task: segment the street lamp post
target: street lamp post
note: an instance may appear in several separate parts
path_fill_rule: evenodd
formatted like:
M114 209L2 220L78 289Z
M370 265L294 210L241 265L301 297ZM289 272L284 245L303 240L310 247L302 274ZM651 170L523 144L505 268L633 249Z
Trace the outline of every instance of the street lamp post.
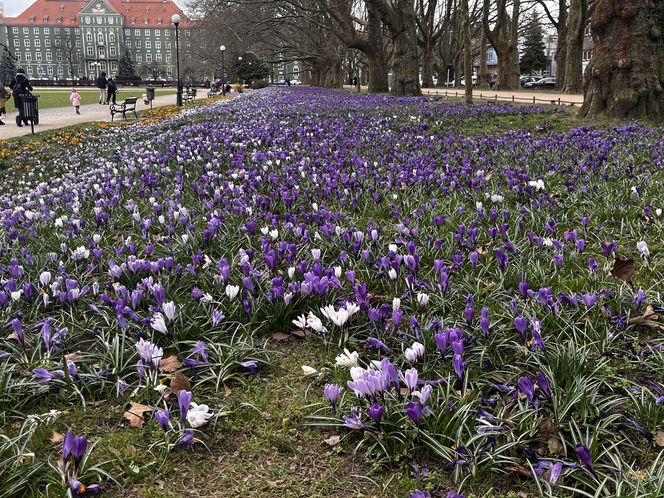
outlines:
M221 77L222 85L222 96L225 96L226 85L225 70L225 62L224 58L226 47L223 45L220 46L221 56L221 69L222 73Z
M243 60L242 56L239 56L238 59L238 68L241 69L242 67L242 60ZM239 84L243 83L241 82L239 72L237 75L237 80L238 84Z
M176 41L176 59L177 81L177 87L176 106L182 106L182 85L180 77L179 54L179 36L178 27L181 20L181 16L177 13L172 15L171 20L175 27Z

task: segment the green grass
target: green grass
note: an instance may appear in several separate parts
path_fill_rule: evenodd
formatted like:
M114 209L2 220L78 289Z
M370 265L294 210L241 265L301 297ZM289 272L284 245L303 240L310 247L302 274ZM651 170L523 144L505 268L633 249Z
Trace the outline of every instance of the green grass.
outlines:
M71 106L69 99L72 90L70 89L35 89L33 93L39 96L39 100L38 104L40 109L67 107ZM98 103L99 93L98 89L77 89L81 97L81 105ZM126 88L120 88L117 94L117 100L133 97L141 97L145 92L145 88L139 87L128 87ZM177 92L173 89L165 88L167 89L155 89L156 96L169 95L173 95ZM7 112L16 112L13 99L10 99L6 105Z

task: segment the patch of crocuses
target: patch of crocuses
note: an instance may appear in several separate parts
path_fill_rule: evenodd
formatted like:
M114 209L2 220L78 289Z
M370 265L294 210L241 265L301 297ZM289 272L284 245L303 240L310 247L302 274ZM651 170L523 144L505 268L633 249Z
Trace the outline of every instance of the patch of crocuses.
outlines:
M195 388L176 389L169 383L177 371L198 386L219 387L231 378L257 374L270 361L260 335L287 325L344 346L331 373L316 375L326 402L312 419L345 428L351 438L364 438L366 453L446 472L458 483L495 472L536 479L548 489L564 484L586 491L640 485L658 453L656 434L664 429L664 353L660 320L664 137L661 132L633 125L607 129L584 127L561 133L531 130L466 135L468 123L513 117L546 119L561 110L504 104L467 106L430 98L389 98L301 88L270 89L190 111L162 123L118 128L112 137L99 136L73 149L53 149L48 163L32 163L29 172L6 176L1 192L0 307L7 331L0 344L5 373L18 378L4 394L10 399L69 395L71 402L119 397L152 407L154 414L144 419L170 435L165 448L195 447L194 431L214 416Z

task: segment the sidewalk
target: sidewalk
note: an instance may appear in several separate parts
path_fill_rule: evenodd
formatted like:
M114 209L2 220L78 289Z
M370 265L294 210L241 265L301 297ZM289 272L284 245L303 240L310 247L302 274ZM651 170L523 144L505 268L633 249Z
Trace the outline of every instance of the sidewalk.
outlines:
M35 133L70 126L76 124L98 121L110 122L111 118L108 105L91 104L80 106L81 115L76 115L72 106L39 110L39 124L35 126ZM2 119L6 124L0 127L0 139L5 139L32 134L30 125L19 127L15 123L16 112L11 112ZM176 104L176 94L157 96L153 102L153 108ZM136 108L137 112L151 108L143 103L142 99L138 99ZM122 121L122 114L115 114L115 121ZM128 113L128 120L135 120L133 113ZM119 103L123 99L118 99Z

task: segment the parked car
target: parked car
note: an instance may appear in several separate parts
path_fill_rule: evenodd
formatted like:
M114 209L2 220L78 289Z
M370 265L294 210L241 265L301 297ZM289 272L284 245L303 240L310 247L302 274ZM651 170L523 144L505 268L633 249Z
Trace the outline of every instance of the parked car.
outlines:
M555 88L556 86L556 78L554 77L546 77L534 82L534 87L537 88Z
M537 76L525 75L520 77L520 84L522 87L526 87L526 84L532 82L534 82L533 83L543 78L541 76Z
M291 85L300 85L303 83L300 80L296 79L292 80L291 81Z

